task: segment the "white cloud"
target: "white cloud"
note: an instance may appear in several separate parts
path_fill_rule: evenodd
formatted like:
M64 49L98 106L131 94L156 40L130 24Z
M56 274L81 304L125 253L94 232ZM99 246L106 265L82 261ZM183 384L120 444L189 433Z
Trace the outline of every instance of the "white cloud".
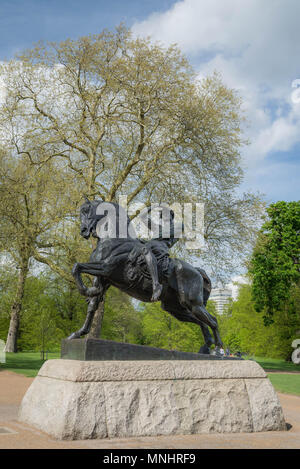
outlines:
M175 43L196 62L199 56L199 77L217 70L221 71L224 81L230 86L240 91L244 101L244 106L249 122L247 133L252 143L244 152L245 160L248 167L254 167L274 152L292 150L295 144L300 143L300 104L292 101L291 96L293 91L292 82L300 76L300 51L299 30L300 0L184 0L175 3L167 12L152 14L144 21L133 25L132 29L135 35L149 36L166 44Z
M154 13L147 19L133 26L133 31L138 34L148 34L166 43L175 42L186 52L196 52L205 49L230 47L237 52L242 47L247 46L247 36L242 39L241 22L246 22L242 19L246 16L246 11L252 5L258 2L251 0L243 0L243 8L239 0L212 0L208 1L190 0L176 2L166 13Z
M153 14L146 20L133 25L132 29L135 34L142 35L150 35L154 38L168 44L176 42L185 53L206 52L215 54L219 52L230 61L240 62L241 67L240 72L246 76L281 86L282 80L286 75L287 70L292 71L293 75L299 71L298 60L300 50L299 33L299 22L300 4L298 0L209 0L186 0L175 3L171 9L164 13L158 14Z
M290 149L293 145L299 141L299 122L292 122L289 117L287 118L279 118L274 121L271 125L261 130L256 142L252 146L253 149L257 148L257 152L259 152L263 154L267 154L273 151L286 151Z

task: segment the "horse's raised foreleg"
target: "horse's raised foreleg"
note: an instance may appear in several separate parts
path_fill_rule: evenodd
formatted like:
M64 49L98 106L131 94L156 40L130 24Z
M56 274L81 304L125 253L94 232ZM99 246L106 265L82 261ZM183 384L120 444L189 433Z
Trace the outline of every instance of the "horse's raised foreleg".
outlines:
M96 276L100 275L101 271L98 263L75 263L72 270L72 274L76 282L79 292L84 296L90 297L103 296L103 285L101 281L98 286L94 286L89 288L84 284L82 279L81 274L84 273ZM98 270L97 268L98 265Z
M100 277L96 277L93 282L94 288L99 288L101 283L101 288L102 294L88 299L88 303L87 315L84 323L82 327L78 330L72 333L67 339L69 340L79 338L89 333L91 328L92 322L96 311L100 303L103 299L103 295L109 286L108 284L103 284Z

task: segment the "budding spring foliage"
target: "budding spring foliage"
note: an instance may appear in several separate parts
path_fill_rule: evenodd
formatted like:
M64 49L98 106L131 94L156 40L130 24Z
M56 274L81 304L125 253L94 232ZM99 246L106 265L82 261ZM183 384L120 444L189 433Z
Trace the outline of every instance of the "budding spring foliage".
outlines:
M259 197L250 194L240 197L235 193L241 181L240 150L244 142L240 129L243 118L239 96L223 84L220 76L215 74L200 82L196 82L196 76L186 59L174 45L166 49L144 38L133 38L129 30L121 25L115 32L105 31L100 34L51 44L40 43L14 60L1 66L0 74L4 79L7 91L0 110L0 140L17 155L33 166L46 166L51 163L66 175L64 189L68 196L68 203L75 213L83 194L107 201L117 201L120 194L127 194L128 203L135 202L197 203L205 204L205 236L208 249L200 251L203 262L219 266L219 273L227 267L229 272L235 268L234 252L239 253L235 261L239 261L244 247L251 244L250 234L255 230L260 206Z

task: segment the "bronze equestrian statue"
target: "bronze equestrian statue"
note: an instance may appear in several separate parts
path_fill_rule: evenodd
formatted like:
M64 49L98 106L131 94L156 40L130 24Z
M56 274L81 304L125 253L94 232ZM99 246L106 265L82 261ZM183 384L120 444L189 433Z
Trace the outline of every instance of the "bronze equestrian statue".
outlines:
M131 221L126 213L125 218L126 233L120 236L120 221L123 215L121 207L117 204L104 202L100 200L86 201L80 208L81 229L80 233L86 239L92 236L98 239L96 249L92 252L89 263L76 263L73 268L72 273L81 294L88 297L89 305L85 322L81 329L71 334L68 339L75 339L87 334L90 330L94 315L108 288L112 285L136 299L147 302L160 300L162 308L180 321L198 324L201 328L206 344L200 349L200 353L209 353L211 345L215 343L217 349L223 345L219 333L217 321L206 309L206 305L211 289L211 282L204 270L197 268L182 260L170 258L168 250L174 245L177 240L174 233L174 214L170 210L170 233L168 237L164 237L160 228L159 236L147 242L137 238L132 234ZM108 206L114 210L116 225L113 233L103 235L99 227L107 222L107 211L101 209ZM84 284L81 277L82 273L89 274L95 277L92 287L88 288ZM209 327L212 329L214 340L210 334Z

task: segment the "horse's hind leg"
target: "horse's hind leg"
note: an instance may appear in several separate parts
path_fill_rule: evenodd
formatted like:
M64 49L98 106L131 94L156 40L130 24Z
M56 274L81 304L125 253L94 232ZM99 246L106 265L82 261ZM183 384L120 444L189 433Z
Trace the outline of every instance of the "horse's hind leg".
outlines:
M194 315L202 322L211 328L214 336L215 341L215 345L218 347L222 347L222 341L219 333L217 319L210 314L206 309L201 301L201 299L199 299L194 302L192 302L191 307L191 309Z
M204 304L203 285L203 279L201 275L200 275L190 280L190 288L188 294L188 306L189 308L197 319L211 328L214 336L215 342L216 347L222 347L222 341L219 333L217 319L210 314L206 309Z
M214 341L210 333L209 329L207 325L200 321L199 321L201 329L204 339L205 343L204 345L200 347L199 353L206 354L210 354L210 348L213 343L214 345Z
M210 333L209 329L207 325L203 323L201 323L201 327L202 333L204 337L205 343L205 345L200 348L199 353L209 354L210 352L210 347L214 342L214 341ZM205 307L206 307L208 299L210 295L210 290L208 290L205 286L205 282L204 280L203 297L203 302ZM197 269L200 271L201 277L202 275L200 269ZM207 286L209 287L210 286L207 281Z
M186 287L185 289L184 275L184 271L181 261L176 259L174 262L176 278L178 291L179 301L183 308L189 307L189 300ZM210 354L210 348L214 341L210 333L208 325L197 319L194 322L199 325L200 325L202 332L204 338L205 344L200 348L199 353ZM203 288L203 300L205 307L210 293ZM201 276L202 281L201 285L203 285L203 279L199 268L199 272Z
M168 305L168 302L161 302L161 306L165 311L169 313L180 321L185 322L190 322L196 324L201 327L201 330L204 338L205 344L200 348L199 353L210 354L210 348L214 341L210 333L208 326L195 317L196 316L192 314L183 307L182 306L182 310L175 307L172 303Z

